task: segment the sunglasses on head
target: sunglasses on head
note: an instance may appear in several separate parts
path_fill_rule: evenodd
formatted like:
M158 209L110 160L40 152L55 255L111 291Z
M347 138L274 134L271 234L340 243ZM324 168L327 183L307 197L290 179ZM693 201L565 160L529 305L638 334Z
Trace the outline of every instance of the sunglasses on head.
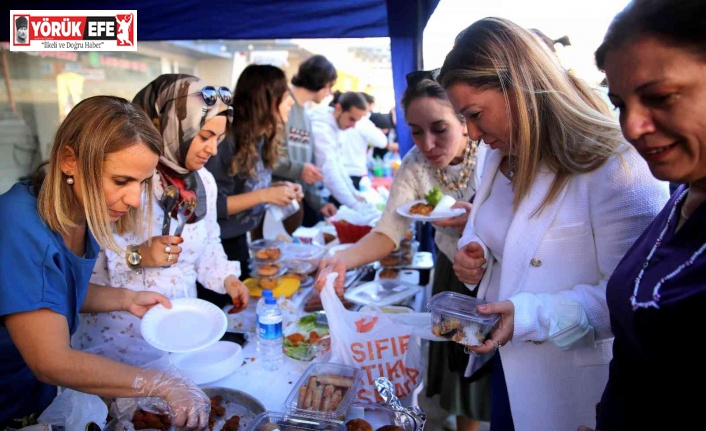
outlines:
M225 105L231 105L233 98L231 91L227 87L221 86L217 88L213 86L206 86L201 89L201 94L204 101L208 106L212 106L216 104L219 97Z
M428 79L436 82L437 79L440 73L440 67L435 69L426 71L427 70L416 71L408 73L406 76L407 85L410 86L416 84L425 79Z

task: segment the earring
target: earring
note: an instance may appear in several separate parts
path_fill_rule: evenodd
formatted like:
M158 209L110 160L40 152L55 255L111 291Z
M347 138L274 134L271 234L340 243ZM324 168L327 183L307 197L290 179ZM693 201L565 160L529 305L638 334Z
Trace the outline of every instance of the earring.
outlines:
M68 174L64 174L67 175L66 182L67 184L72 185L74 184L74 180L72 176Z

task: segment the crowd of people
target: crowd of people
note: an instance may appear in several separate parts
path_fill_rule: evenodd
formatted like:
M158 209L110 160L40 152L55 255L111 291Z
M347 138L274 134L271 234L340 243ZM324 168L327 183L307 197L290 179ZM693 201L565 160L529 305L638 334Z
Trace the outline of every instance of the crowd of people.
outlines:
M456 418L457 431L476 431L481 421L490 422L491 431L671 429L698 428L700 400L684 387L706 381L699 359L697 329L706 287L706 204L706 56L706 3L694 0L633 0L614 19L595 55L598 68L605 72L610 102L619 112L617 123L601 95L561 65L545 35L502 18L484 18L461 31L440 70L410 72L401 105L414 142L393 178L385 209L375 228L355 244L321 261L316 286L320 290L328 273L338 272L334 287L341 294L346 270L382 259L401 245L410 221L396 211L400 205L423 198L432 187L454 198L463 215L434 222L436 257L431 293L454 292L487 300L476 311L501 317L480 346L431 341L425 380L427 396L439 394L441 407ZM0 429L18 426L16 420L41 412L56 398L58 386L106 397L159 397L170 407L174 426L203 430L208 424L210 401L197 385L180 375L100 355L97 346L142 341L139 319L158 303L170 309L172 299L190 297L243 309L251 300L242 281L249 276L249 239L262 237L263 219L269 207L299 207L282 222L289 233L334 215L341 204L358 211L367 205L359 187L370 151L397 149L390 138L393 120L372 111L373 96L357 92L335 93L330 105L309 109L329 97L338 77L334 64L319 54L304 61L290 80L279 67L252 64L243 70L233 90L184 74L165 74L148 83L131 101L111 96L91 96L75 106L56 131L50 156L31 179L20 181L0 197L0 209L7 217L0 229L0 382L5 389L0 392ZM555 338L557 324L577 318L576 337Z

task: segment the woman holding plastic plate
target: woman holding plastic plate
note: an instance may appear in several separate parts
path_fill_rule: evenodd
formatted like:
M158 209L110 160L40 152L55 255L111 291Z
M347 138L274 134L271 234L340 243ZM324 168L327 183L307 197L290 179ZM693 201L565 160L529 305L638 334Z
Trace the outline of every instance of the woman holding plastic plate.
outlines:
M415 145L405 157L393 180L389 198L381 219L373 230L355 244L322 261L316 287L322 289L325 275L333 271L340 273L335 284L336 292L342 295L345 270L381 259L398 247L410 223L409 219L399 214L398 208L420 200L436 187L444 194L457 200L452 207L466 209L460 216L434 222L436 229L435 241L439 251L434 273L433 292L450 291L468 294L468 290L456 277L452 268L457 242L466 223L471 206L470 202L479 181L476 175L478 169L477 162L483 159L475 143L469 139L463 119L456 115L443 89L435 80L431 72L420 71L407 75L408 85L402 102ZM429 364L430 376L426 395L441 394L441 406L457 416L459 430L471 430L477 428L477 420L488 420L489 413L487 380L472 384L461 378L468 359L461 346L451 343L431 343ZM461 364L456 370L449 366L450 362Z

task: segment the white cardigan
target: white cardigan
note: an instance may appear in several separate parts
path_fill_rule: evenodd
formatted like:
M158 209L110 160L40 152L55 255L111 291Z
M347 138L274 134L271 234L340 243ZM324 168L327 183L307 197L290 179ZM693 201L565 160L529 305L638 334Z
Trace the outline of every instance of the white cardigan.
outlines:
M500 351L516 431L575 430L580 424L595 424L595 407L607 382L609 362L612 356L612 337L605 293L607 281L624 254L664 205L669 198L668 183L655 180L644 161L632 147L613 157L597 170L572 177L554 201L536 214L556 175L545 166L541 167L530 193L519 205L506 236L498 300L512 300L515 309L513 338ZM559 320L555 306L557 294L581 303L596 334L596 346L564 351L547 341L550 320ZM494 259L474 229L475 215L489 196L493 178L503 157L498 150L489 152L481 182L467 226L459 242L459 248L473 241L479 242L484 248L488 263L477 297L485 297Z

